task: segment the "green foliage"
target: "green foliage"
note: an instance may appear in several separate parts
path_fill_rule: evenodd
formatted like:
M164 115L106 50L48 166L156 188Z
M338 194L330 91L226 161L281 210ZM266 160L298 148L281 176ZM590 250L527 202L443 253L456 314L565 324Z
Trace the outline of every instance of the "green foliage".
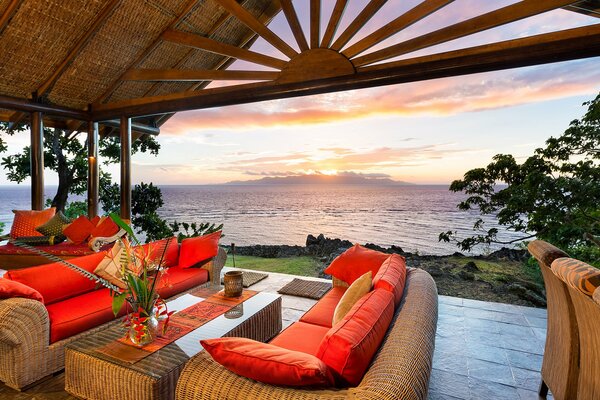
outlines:
M186 238L196 237L201 236L222 230L223 228L223 223L217 226L216 224L204 223L199 224L174 221L173 223L169 224L172 234L175 234L177 237L179 242ZM224 235L220 236L223 237Z
M5 227L5 223L1 222L0 223L0 236L3 235L4 227Z
M507 244L534 237L548 241L568 251L576 251L586 261L595 256L596 250L590 249L590 239L600 236L600 95L593 100L583 104L589 106L586 114L580 119L573 121L561 137L548 139L544 148L538 149L521 164L512 155L498 154L488 166L467 171L462 180L453 181L450 191L467 193L469 197L458 205L459 210L467 211L476 210L482 215L491 215L496 217L499 223L509 230L523 234L519 239L508 241L499 241L497 228L486 229L482 218L477 219L474 224L475 235L465 238L458 238L456 232L448 231L440 234L439 241L455 241L462 250L469 250L480 244L500 243ZM506 187L499 186L498 182L505 183Z
M65 209L62 213L69 219L73 220L82 215L87 215L87 203L83 201L75 201L66 204ZM46 207L51 207L52 203L51 199L47 199L45 203Z

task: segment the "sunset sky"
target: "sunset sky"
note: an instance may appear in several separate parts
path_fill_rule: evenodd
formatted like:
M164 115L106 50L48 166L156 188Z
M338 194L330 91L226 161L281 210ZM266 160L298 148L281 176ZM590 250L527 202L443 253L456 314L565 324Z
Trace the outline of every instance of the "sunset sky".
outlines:
M600 58L590 59L347 92L180 113L163 125L158 139L162 146L159 156L134 155L133 182L150 181L159 184L208 184L239 180L257 179L263 176L280 176L319 172L327 174L349 172L426 184L447 184L469 169L486 165L495 153L509 153L524 158L549 137L561 134L572 119L580 117L586 109L580 105L600 92ZM599 20L563 10L558 10L407 55L411 57L595 23ZM456 0L445 8L380 44L377 49L515 2L507 1ZM349 44L351 44L420 2L415 0L390 0ZM272 21L270 28L290 43L295 43L281 13ZM366 4L366 0L353 0L344 15L338 35ZM260 38L251 49L285 58ZM301 21L308 22L308 1L295 0ZM27 135L9 139L9 151L14 152L27 141ZM335 1L323 0L323 32ZM236 61L230 69L257 68L248 63ZM56 176L47 171L46 184L56 184ZM118 178L118 168L112 165L109 170ZM0 174L0 184L8 183L4 174Z

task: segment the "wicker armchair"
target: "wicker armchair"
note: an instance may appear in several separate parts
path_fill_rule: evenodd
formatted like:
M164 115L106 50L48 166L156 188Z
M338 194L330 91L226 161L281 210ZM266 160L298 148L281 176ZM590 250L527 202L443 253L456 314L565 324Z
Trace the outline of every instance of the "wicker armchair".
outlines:
M428 385L431 372L437 322L437 313L438 307L436 286L430 275L420 269L409 269L406 284L404 297L398 308L385 338L362 381L358 387L337 390L305 389L274 386L257 382L234 374L212 360L206 352L201 352L189 361L181 374L175 395L178 400L207 399L223 400L246 399L276 400L293 399L367 399L390 400L406 399L423 400L427 398Z
M41 302L33 300L20 298L0 300L0 380L10 387L15 389L20 390L44 377L63 369L65 364L65 346L74 341L88 335L93 334L114 324L121 323L120 319L112 321L66 339L50 344L50 324L49 317L46 307ZM225 250L219 247L219 254L201 267L209 271L209 281L202 286L220 283L220 274L227 257Z
M571 297L577 322L579 337L579 367L578 385L576 395L572 394L569 398L581 400L595 400L600 399L600 290L600 270L578 260L567 258L560 258L553 262L552 269L559 279L565 282Z
M576 397L579 368L578 364L579 350L579 342L577 328L577 324L573 307L566 285L552 272L551 265L554 260L568 255L563 251L546 242L539 240L535 240L528 244L528 250L538 261L545 285L547 301L547 308L548 312L546 341L541 373L542 379L539 392L540 396L545 397L550 389L555 399L559 400L572 399Z

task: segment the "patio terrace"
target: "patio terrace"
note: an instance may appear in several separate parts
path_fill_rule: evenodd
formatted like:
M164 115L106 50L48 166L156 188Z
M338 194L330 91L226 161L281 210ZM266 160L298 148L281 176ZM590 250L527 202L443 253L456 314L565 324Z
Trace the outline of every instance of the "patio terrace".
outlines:
M439 296L439 313L434 358L429 390L429 400L480 400L485 399L536 400L546 332L546 309L541 309L443 296ZM20 393L0 384L0 399L31 400L42 400L75 399L64 391L64 373L60 373ZM317 301L305 298L284 295L282 315L284 328L298 320ZM297 276L269 272L268 278L252 286L253 290L275 293ZM298 277L304 279L326 281L318 278ZM5 272L0 269L0 276Z

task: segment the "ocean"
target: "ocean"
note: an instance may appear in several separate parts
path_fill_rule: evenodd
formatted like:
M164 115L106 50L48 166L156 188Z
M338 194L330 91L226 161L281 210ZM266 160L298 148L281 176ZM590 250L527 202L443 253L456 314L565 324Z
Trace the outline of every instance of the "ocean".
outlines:
M223 223L225 236L221 242L239 245L272 244L304 245L308 234L346 239L358 243L374 243L385 247L396 245L407 251L438 255L449 254L459 250L454 244L438 242L438 236L441 231L455 230L464 236L472 234L472 224L479 215L475 212L468 213L458 210L456 205L465 198L464 194L450 192L447 186L437 185L392 186L387 185L203 185L199 186L161 186L165 205L159 211L160 215L170 221ZM8 232L12 218L12 209L25 209L29 204L30 194L28 185L14 186L0 186L0 221L8 224L3 231ZM502 239L512 239L516 235L498 226L493 218L486 218L486 228L498 227ZM502 246L493 245L476 249L473 253L478 254L495 250ZM55 187L47 187L45 192L49 195L55 191Z

